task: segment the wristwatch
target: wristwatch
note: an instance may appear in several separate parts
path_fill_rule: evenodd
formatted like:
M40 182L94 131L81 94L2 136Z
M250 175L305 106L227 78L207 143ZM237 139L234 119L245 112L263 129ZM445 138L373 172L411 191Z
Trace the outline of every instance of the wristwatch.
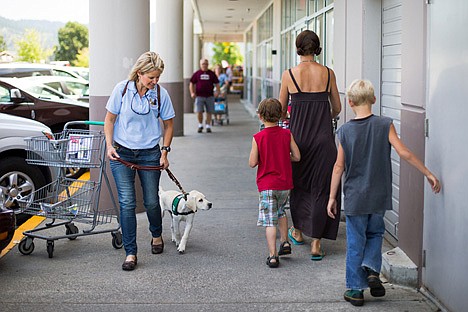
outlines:
M164 151L170 152L171 151L171 147L169 146L163 146L162 145L161 150L166 150Z

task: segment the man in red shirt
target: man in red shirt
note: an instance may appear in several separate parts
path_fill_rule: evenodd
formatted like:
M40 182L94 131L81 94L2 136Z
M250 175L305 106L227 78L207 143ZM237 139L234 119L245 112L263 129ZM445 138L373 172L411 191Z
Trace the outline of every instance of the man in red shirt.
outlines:
M206 112L205 124L207 133L211 133L211 121L212 113L214 113L214 100L220 93L219 81L215 73L208 69L208 59L200 59L200 69L193 74L191 78L189 87L192 98L195 98L195 111L197 114L199 124L198 127L198 133L201 133L203 129L203 112ZM214 94L214 87L216 87L216 91Z

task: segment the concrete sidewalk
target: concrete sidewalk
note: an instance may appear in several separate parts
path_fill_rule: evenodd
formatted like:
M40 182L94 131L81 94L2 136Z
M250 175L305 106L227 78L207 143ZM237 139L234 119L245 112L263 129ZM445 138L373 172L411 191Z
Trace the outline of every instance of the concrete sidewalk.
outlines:
M150 251L150 235L145 213L138 214L138 266L134 272L121 271L125 251L112 248L110 233L81 237L72 241L66 239L55 241L54 258L48 259L45 240L35 239L35 251L29 256L21 255L16 246L0 260L0 311L13 311L256 311L438 311L437 307L416 290L387 284L387 296L375 299L365 292L365 306L357 308L344 301L345 281L345 223L341 224L337 241L322 241L326 256L323 261L313 262L309 258L310 245L294 246L292 255L281 258L280 269L269 269L264 262L268 254L263 229L256 226L258 200L255 179L256 170L249 168L248 163L252 135L259 129L258 121L250 116L235 96L229 101L230 125L213 127L213 133L197 133L196 115L185 114L185 137L175 137L170 155L171 169L186 191L196 189L204 193L213 203L213 210L197 212L185 254L179 255L170 239L170 218L165 216L163 235L166 245L163 255L153 255ZM176 185L163 172L162 185L164 189L177 189ZM60 227L53 230L63 235L66 228ZM76 223L80 230L87 226ZM392 248L386 244L385 250Z

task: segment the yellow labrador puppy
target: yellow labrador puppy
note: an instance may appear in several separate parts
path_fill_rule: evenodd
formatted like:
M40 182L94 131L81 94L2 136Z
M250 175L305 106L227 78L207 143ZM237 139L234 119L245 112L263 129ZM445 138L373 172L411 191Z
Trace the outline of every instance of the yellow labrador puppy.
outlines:
M171 222L171 228L172 240L178 248L179 253L184 253L185 251L188 238L193 225L194 216L197 210L208 210L212 208L212 203L206 199L205 195L198 191L194 190L191 191L184 196L181 192L172 190L165 191L160 188L159 192L161 209L164 217L165 210L171 214L172 221ZM180 234L180 225L181 221L185 221L185 229L182 238Z

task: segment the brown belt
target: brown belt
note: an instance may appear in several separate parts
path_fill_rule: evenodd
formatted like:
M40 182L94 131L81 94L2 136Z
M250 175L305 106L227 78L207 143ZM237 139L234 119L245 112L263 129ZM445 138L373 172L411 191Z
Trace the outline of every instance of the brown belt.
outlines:
M118 161L124 165L134 170L149 170L147 171L154 170L163 170L164 167L162 165L158 166L143 166L132 163L121 159L122 158L117 158L117 162ZM184 196L185 200L187 197L188 193L183 189L181 185L177 179L167 167L165 170L171 179L177 186Z
M120 158L117 158L117 162L118 161L124 165L134 170L148 170L146 171L155 170L162 170L164 167L162 165L156 166L143 166L126 161Z

